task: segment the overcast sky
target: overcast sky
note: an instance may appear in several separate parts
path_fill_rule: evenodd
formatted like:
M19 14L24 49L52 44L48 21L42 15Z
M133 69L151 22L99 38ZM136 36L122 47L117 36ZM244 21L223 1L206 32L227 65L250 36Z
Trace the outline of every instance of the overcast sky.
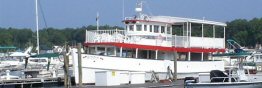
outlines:
M124 16L134 16L135 13L134 8L137 0L39 0L41 4L46 20L48 27L60 28L71 27L80 27L88 25L96 25L96 13L99 12L100 18L100 24L103 25L107 24L113 26L124 26L121 22L123 18L123 1L124 3ZM206 18L204 19L224 22L229 21L236 19L251 19L256 17L261 19L262 15L262 0L144 0L144 8L146 13L153 15L158 15L173 16L193 18L201 19L204 17ZM30 28L35 30L35 0L0 0L0 27ZM43 13L40 12L40 28L45 27L42 15Z

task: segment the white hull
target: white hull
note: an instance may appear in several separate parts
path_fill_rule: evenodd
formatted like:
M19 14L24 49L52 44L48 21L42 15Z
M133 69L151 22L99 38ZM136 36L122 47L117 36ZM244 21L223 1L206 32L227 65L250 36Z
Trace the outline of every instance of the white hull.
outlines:
M0 68L4 68L12 65L5 63L1 63L0 66Z
M225 83L192 83L185 85L185 88L261 88L262 86L262 81L260 82L237 82L227 83L229 82Z
M83 74L87 74L83 76L83 83L95 83L95 72L98 71L110 70L113 71L119 71L138 72L145 72L150 74L146 74L146 80L151 78L150 72L153 71L157 73L160 73L159 77L161 78L159 79L165 79L167 74L167 69L169 65L173 71L174 66L173 61L167 60L162 60L142 59L126 58L114 57L104 56L92 55L82 54L82 66ZM178 77L184 78L185 76L179 74L188 74L192 75L194 73L208 72L212 70L224 70L224 62L222 61L178 61L177 63L178 69L177 67ZM73 58L74 68L74 72L77 82L78 80L78 64L77 60L78 56L77 56L76 52L72 54Z

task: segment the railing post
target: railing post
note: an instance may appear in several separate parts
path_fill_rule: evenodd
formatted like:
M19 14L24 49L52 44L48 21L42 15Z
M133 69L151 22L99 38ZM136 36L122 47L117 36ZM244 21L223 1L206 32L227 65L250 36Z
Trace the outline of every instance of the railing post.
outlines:
M174 45L176 48L176 35L174 35Z

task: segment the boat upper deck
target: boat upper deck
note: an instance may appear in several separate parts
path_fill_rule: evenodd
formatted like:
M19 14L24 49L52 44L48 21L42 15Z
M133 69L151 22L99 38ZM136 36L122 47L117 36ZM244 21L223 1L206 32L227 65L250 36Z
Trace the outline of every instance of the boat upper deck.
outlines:
M127 48L134 48L154 50L176 51L181 52L225 52L225 28L226 24L221 22L212 21L196 19L176 17L164 16L149 16L139 13L139 15L132 17L128 17L122 22L126 25L125 30L120 30L116 29L110 30L98 30L86 31L86 38L85 45L89 46L95 44L106 45L110 45Z

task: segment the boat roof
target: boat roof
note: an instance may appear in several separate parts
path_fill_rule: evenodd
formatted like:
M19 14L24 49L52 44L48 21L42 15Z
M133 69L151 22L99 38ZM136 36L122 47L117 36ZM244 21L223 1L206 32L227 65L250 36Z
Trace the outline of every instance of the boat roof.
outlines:
M188 22L192 23L205 24L215 25L222 26L227 26L227 24L222 22L213 21L200 19L184 18L180 17L164 16L143 16L139 18L135 17L128 17L124 20L126 21L135 20L142 20L154 22L161 22L173 24L180 23L184 23Z
M12 46L0 46L0 49L16 49L16 47Z
M16 57L20 57L18 56L23 57L31 56L29 54L20 52L15 52L11 54L9 55L11 56Z
M45 57L49 58L54 57L59 57L61 55L57 53L43 53L45 54L32 55L29 57Z

